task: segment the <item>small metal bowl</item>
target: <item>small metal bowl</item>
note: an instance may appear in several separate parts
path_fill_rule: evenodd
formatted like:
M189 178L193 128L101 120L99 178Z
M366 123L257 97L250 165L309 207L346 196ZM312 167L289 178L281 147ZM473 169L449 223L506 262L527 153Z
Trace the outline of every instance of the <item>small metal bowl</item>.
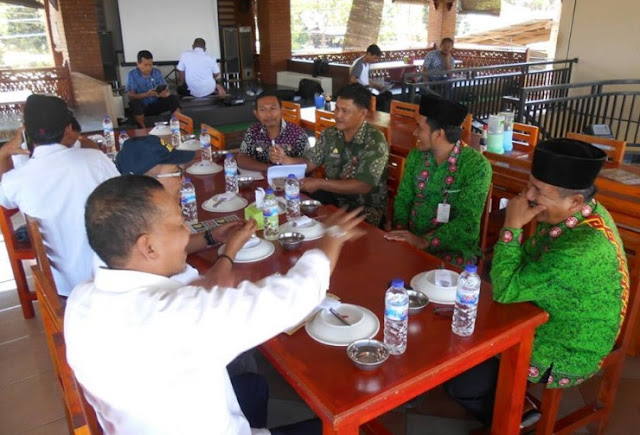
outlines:
M347 355L358 368L365 371L372 371L377 369L382 363L388 359L389 355L389 350L383 343L377 340L369 339L363 339L352 342L347 348Z
M300 205L301 209L304 214L313 214L317 212L317 210L321 204L320 201L309 199L310 200L305 200L301 201Z
M294 250L300 247L305 237L303 234L295 232L287 232L278 235L277 239L281 245L285 250Z
M409 314L415 314L421 311L426 307L429 302L428 296L422 292L408 288L407 292L409 296Z
M237 178L238 182L239 188L243 189L251 187L254 181L254 177L250 176L241 176Z

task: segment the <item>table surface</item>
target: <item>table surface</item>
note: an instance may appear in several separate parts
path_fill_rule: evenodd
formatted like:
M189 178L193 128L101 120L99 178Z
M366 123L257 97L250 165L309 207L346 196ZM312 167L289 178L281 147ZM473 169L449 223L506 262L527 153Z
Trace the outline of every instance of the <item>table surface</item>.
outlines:
M291 336L280 334L262 345L261 350L277 369L324 422L324 433L357 434L359 426L492 356L503 352L496 408L505 412L496 413L493 433L518 433L534 329L547 320L547 314L531 304L502 305L492 301L490 284L483 283L475 335L468 338L456 337L450 330L451 318L434 315L432 303L420 313L410 317L407 350L404 355L391 357L378 371L371 373L358 370L347 357L345 347L332 347L315 342L302 328ZM384 294L391 278L400 277L407 282L418 273L443 266L441 260L403 243L385 241L382 231L363 223L367 230L366 235L344 247L337 267L332 277L329 291L339 296L343 302L367 307L378 317L382 327L375 338L382 339L383 329ZM315 246L316 241L304 242L301 251L286 252L276 243L275 254L260 262L234 265L236 279L257 280L275 272L285 273L306 250ZM200 207L201 203L224 189L223 174L190 177L197 190L200 221L226 215L207 212ZM214 249L189 255L189 262L203 272L218 257ZM253 202L253 190L241 190L240 195ZM320 221L330 210L322 206L318 212Z

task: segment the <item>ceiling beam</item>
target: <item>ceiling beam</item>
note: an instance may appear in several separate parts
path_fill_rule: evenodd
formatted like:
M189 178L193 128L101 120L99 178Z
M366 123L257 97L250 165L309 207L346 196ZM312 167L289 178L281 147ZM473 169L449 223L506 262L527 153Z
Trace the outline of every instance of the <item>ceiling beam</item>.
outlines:
M36 0L0 0L0 3L11 4L11 5L20 6L37 9L43 9L44 5Z

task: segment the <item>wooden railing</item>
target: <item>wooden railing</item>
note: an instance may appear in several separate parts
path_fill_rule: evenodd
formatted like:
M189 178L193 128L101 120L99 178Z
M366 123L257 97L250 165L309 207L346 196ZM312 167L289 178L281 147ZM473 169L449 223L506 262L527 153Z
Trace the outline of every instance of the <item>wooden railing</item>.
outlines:
M452 51L452 57L457 60L461 61L459 67L465 68L504 64L524 63L528 61L528 51L513 51L468 49L454 48ZM293 55L291 59L298 60L313 60L317 58L325 58L331 63L346 65L350 65L359 57L363 55L362 51L356 52L347 52L297 55ZM436 48L432 47L431 48L384 51L380 61L394 61L403 60L405 56L412 57L416 59L424 59L429 52Z
M63 99L71 107L75 106L75 102L72 88L69 68L66 65L61 67L0 70L0 93L22 92L27 91L34 93L49 94L56 95Z
M523 87L517 95L504 99L504 107L515 111L517 121L539 126L541 138L563 137L567 132L583 132L586 126L597 124L608 124L615 139L625 140L629 145L640 144L640 79L633 80L614 80L569 84L557 84L541 86Z

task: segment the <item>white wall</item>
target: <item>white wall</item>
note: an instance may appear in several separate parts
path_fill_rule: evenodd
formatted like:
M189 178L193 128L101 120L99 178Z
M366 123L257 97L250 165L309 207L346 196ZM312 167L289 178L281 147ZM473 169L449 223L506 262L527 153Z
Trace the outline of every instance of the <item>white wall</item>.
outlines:
M640 79L640 20L640 2L633 0L604 1L600 0L564 0L563 4L557 43L556 58L579 58L579 63L574 68L572 82L582 82L612 79Z
M119 0L118 3L125 58L125 62L135 62L139 50L149 50L153 55L154 61L177 61L182 52L190 49L194 39L199 36L205 39L207 46L207 52L216 58L220 58L220 51L218 25L217 0Z

